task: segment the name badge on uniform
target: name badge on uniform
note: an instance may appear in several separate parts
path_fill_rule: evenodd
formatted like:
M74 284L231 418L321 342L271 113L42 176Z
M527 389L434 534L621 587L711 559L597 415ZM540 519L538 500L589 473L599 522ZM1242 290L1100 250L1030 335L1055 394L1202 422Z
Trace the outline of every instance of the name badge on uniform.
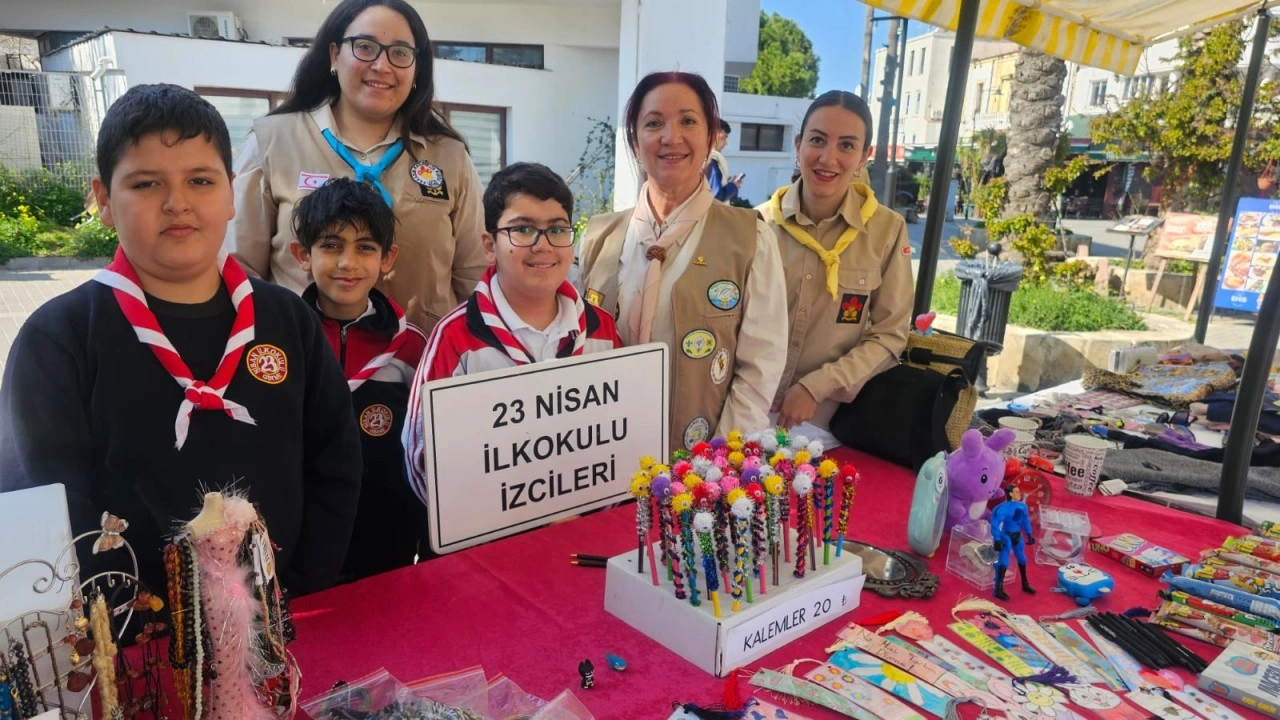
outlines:
M447 184L444 174L440 168L431 163L424 161L418 161L410 167L409 171L412 179L418 184L422 195L431 198L445 200L449 199Z
M596 306L600 305L603 299L602 293L596 289L588 288L585 297L586 302Z
M868 296L850 293L844 293L841 299L836 319L836 323L841 324L855 324L860 323Z

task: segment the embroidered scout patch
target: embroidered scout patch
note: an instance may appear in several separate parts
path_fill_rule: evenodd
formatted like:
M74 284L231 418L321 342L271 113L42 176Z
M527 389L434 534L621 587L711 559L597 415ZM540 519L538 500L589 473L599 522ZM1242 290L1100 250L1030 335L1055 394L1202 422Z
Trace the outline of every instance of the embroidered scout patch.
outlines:
M588 287L585 298L586 302L594 305L599 306L603 299L602 293L599 291Z
M298 183L297 190L312 190L320 188L323 184L329 180L330 174L300 172Z
M684 336L681 345L683 353L691 359L701 359L710 355L716 349L716 341L714 335L707 330L698 329L691 331Z
M275 385L284 381L287 377L287 357L281 349L273 345L261 344L250 349L246 355L246 365L251 375L258 380L267 384Z
M383 404L374 404L365 408L360 415L359 422L362 431L372 437L380 437L385 435L391 430L393 423L393 414L389 407Z
M710 285L707 293L710 303L715 307L724 311L731 310L737 306L740 300L741 294L739 287L733 282L728 280L720 280Z
M710 434L710 424L706 417L697 416L691 420L684 430L683 437L684 443L686 448L691 448L698 443L706 440Z
M728 375L729 361L729 354L727 348L721 348L716 353L712 360L710 371L710 375L713 382L716 385L722 384L726 379Z
M409 170L411 177L419 186L422 196L445 200L449 199L447 184L442 170L433 164L425 161L418 161Z
M836 319L836 323L841 324L855 324L860 323L868 296L850 293L844 293L841 299Z

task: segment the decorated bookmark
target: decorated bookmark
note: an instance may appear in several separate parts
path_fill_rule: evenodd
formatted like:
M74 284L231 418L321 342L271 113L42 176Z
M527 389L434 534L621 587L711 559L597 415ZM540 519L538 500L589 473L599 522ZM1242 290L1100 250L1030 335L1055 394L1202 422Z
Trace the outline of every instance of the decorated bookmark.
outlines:
M1181 678L1168 671L1167 675L1172 677L1175 687L1168 688L1167 692L1176 700L1200 716L1209 720L1246 720L1243 716L1233 711L1215 699L1202 692L1192 685L1182 683ZM1166 677L1166 671L1162 671L1161 675Z
M1155 688L1149 690L1135 690L1128 693L1125 697L1135 704L1163 720L1199 720L1197 715L1176 703L1163 689Z
M1088 624L1084 622L1081 626L1096 648L1110 661L1112 666L1122 679L1125 684L1134 690L1138 690L1150 687L1150 683L1144 680L1141 676L1142 667L1133 657L1113 643Z
M846 647L831 655L830 663L845 670L847 674L909 702L925 711L941 717L945 716L949 699L946 694L911 674L903 671L873 656L852 648Z
M865 711L882 720L924 720L924 716L914 709L851 672L831 663L827 663L807 673L806 678L856 704ZM947 703L943 700L943 713Z
M898 667L953 698L977 696L988 708L996 709L1003 706L1003 700L989 693L975 688L957 676L926 658L894 643L888 638L878 635L856 624L852 624L838 634L842 642L826 651L831 652L851 645L855 648Z
M1002 616L990 613L981 613L971 620L971 624L1008 651L1016 656L1033 669L1034 673L1042 672L1052 669L1053 663L1029 644L1006 622Z
M1076 676L1080 683L1089 685L1106 682L1103 678L1093 670L1089 664L1082 662L1029 615L1007 615L1005 620L1009 626L1053 664L1063 667Z
M968 643L1016 677L1027 677L1037 674L1038 670L1030 665L1018 655L985 633L971 622L961 621L947 625L951 630ZM1009 637L1016 639L1010 632Z
M1120 675L1106 658L1100 654L1081 636L1077 633L1065 622L1050 622L1042 624L1043 629L1070 652L1093 669L1112 690L1123 692L1130 689L1137 689L1128 687Z
M809 702L835 711L857 720L880 720L880 718L856 705L852 701L828 688L788 674L762 668L749 679L751 684L779 694Z
M1090 711L1104 720L1150 720L1150 714L1128 704L1117 694L1103 688L1080 684L1070 686L1066 689L1071 703L1079 707Z
M980 693L995 695L991 686L994 679L989 680L987 675L975 672L948 662L944 659L919 647L914 646L907 639L891 636L886 639L892 643L935 664L958 677L971 688ZM999 676L1006 680L1011 680L1005 676ZM991 709L1001 709L993 705Z

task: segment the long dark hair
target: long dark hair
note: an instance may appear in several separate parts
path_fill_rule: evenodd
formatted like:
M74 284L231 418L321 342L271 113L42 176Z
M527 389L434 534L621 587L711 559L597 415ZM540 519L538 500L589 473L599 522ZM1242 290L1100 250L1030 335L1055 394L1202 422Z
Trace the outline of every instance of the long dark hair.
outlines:
M384 6L402 15L410 27L418 53L414 66L414 87L397 113L402 120L402 135L406 148L411 148L410 132L429 138L442 136L465 142L464 138L454 129L435 105L433 70L433 53L426 27L417 11L404 0L342 0L323 22L309 48L296 69L289 97L269 115L313 111L322 105L335 102L342 94L338 78L330 74L329 46L332 42L341 46L345 30L366 8Z
M863 150L871 146L874 135L873 130L872 114L868 105L862 98L850 92L839 90L830 90L817 97L808 108L803 118L797 140L802 137L810 117L816 110L825 107L838 107L851 111L863 120L866 130Z
M627 102L624 114L624 121L626 138L634 156L638 145L637 136L637 123L642 104L646 96L653 90L662 85L671 83L682 84L690 88L699 99L705 118L708 137L708 148L714 147L715 138L720 129L720 117L716 96L702 76L694 73L675 71L649 73L638 82Z

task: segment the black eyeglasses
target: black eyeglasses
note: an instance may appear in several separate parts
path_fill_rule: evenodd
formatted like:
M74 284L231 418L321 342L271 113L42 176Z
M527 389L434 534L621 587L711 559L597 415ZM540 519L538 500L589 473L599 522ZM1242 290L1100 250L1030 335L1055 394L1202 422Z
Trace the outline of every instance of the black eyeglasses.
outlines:
M403 69L412 67L415 62L418 49L404 45L384 45L369 38L352 36L344 38L343 42L350 42L353 56L359 60L372 63L385 51L389 62L392 66Z
M497 228L497 232L506 232L512 245L518 247L531 247L537 244L540 238L544 236L551 247L564 248L571 247L574 243L574 232L572 227L566 226L554 226L543 229L532 226L523 225Z

